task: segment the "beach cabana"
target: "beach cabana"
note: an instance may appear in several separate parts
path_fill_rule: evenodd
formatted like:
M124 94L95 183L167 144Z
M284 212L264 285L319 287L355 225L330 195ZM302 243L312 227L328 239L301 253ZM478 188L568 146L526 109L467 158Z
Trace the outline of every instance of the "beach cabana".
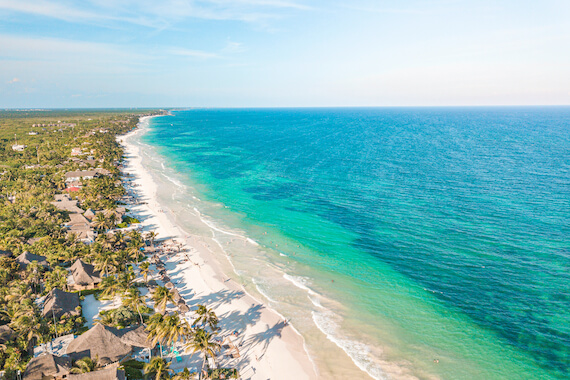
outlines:
M44 267L48 267L49 265L46 259L46 257L38 255L33 254L28 251L25 251L17 257L16 260L19 264L21 269L25 270L29 264L30 264L34 261L39 262L37 263Z
M75 290L94 289L102 280L99 272L94 270L94 266L83 262L81 259L79 259L70 267L71 275L68 279L68 285L71 289Z
M53 288L48 294L45 300L42 312L43 317L60 319L63 316L76 316L81 314L81 310L77 308L80 306L79 297L77 293L71 293L63 291L57 288Z
M185 304L181 305L179 305L178 308L181 313L186 313L190 311L189 307Z
M64 379L70 372L72 365L70 357L62 357L50 354L42 354L42 355L32 358L28 364L23 374L22 380L37 380L52 379L57 380Z
M72 341L67 348L66 353L75 360L80 359L87 356L94 360L98 357L99 363L105 365L119 361L128 356L132 352L132 347L124 342L114 333L114 329L105 326L98 323L95 326Z

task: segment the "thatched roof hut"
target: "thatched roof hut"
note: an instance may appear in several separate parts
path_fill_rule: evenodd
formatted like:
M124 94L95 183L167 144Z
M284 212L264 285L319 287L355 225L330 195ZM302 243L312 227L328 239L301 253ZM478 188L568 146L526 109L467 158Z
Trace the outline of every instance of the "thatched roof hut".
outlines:
M0 257L13 257L13 252L9 250L0 250Z
M178 302L180 299L181 298L179 293L177 289L176 290L175 288L171 290L171 294L173 295L173 298L175 302Z
M141 326L134 326L126 328L120 329L112 329L116 336L120 338L122 342L134 347L147 348L152 348L155 346L147 340L148 336L148 332L146 331L144 326L140 325Z
M104 365L122 360L125 357L130 354L133 347L125 343L118 337L114 333L113 329L97 323L95 326L72 341L67 348L66 353L75 359L79 359L83 357L87 356L94 360L98 357L100 364Z
M15 334L13 330L7 325L3 325L1 326L0 327L0 343L5 343L14 339L15 338Z
M100 272L95 270L93 265L85 263L79 258L70 268L71 273L74 281L73 285L77 285L83 287L90 286L94 286L102 281L101 277Z
M182 298L177 301L177 306L179 307L183 305L186 305L185 300L184 302L184 298L183 300Z
M168 289L172 289L174 288L174 284L171 282L166 282L164 286Z
M50 291L46 297L42 312L42 316L51 318L54 317L58 319L65 315L80 315L81 312L77 309L80 305L78 293L71 293L63 291L57 288L55 288Z
M30 264L34 261L39 262L37 263L45 267L48 267L49 265L46 259L46 257L38 255L33 254L28 251L25 251L17 257L16 260L20 265L20 268L25 270L29 264Z
M186 313L190 311L189 307L185 304L181 305L179 305L178 308L181 313Z
M50 354L44 354L31 359L27 366L22 378L25 380L42 380L46 378L60 378L68 374L72 365L70 357L62 357Z

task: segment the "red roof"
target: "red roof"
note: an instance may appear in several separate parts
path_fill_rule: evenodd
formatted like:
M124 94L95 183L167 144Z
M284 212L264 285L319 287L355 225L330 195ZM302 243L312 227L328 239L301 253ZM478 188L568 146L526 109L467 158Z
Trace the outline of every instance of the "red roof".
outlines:
M65 191L72 192L79 191L80 189L80 188L72 186L73 187L66 188Z

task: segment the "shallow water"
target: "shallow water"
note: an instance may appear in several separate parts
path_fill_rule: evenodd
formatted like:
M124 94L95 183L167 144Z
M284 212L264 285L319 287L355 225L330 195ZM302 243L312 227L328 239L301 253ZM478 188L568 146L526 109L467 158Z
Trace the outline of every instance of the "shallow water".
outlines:
M142 163L164 180L159 194L189 233L213 235L231 261L238 279L250 290L265 297L273 308L290 319L306 339L307 347L324 376L339 378L357 374L338 357L348 357L374 378L401 378L410 377L456 379L569 378L570 348L570 228L566 220L570 210L570 107L525 108L265 109L200 109L174 112L172 116L153 118L141 144L148 144ZM212 229L191 224L186 216L199 212ZM243 244L240 236L251 239Z

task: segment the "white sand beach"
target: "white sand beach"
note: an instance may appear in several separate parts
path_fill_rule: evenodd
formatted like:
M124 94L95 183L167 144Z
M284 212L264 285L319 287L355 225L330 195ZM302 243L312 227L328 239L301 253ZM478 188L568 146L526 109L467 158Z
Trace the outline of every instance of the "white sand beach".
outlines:
M136 196L136 202L125 206L130 210L129 214L141 219L141 232L154 231L158 233L157 241L161 243L163 248L160 257L164 264L167 275L191 310L187 315L190 321L193 317L192 309L195 305L202 304L213 309L219 318L220 336L226 348L221 351L218 365L238 368L242 379L314 379L318 377L316 370L304 347L304 340L291 325L275 312L246 292L243 287L223 273L221 264L210 250L217 244L213 240L203 237L190 236L171 220L157 200L156 194L157 188L151 176L142 165L139 147L129 143L129 138L142 132L138 129L118 138L125 148L126 162L123 172L128 174L126 187L130 194ZM198 370L202 359L198 354L192 355L180 352L180 357L173 359L171 368L178 369L185 367ZM156 281L162 284L153 265Z

